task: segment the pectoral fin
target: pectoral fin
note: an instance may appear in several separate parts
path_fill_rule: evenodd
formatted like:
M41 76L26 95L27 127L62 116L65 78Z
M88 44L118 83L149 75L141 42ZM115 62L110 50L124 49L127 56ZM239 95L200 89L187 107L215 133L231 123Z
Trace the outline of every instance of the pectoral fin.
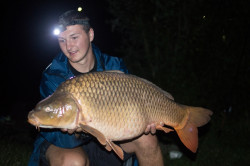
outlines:
M107 140L103 134L99 131L94 128L91 127L87 125L80 124L80 126L85 132L89 133L97 138L97 140L107 149L105 150L111 151L113 149L116 154L123 160L124 156L123 151L119 146L115 144L111 141Z
M89 133L97 138L97 139L100 143L106 147L107 144L105 136L99 131L94 128L91 127L87 125L80 124L80 126L82 129L88 133Z

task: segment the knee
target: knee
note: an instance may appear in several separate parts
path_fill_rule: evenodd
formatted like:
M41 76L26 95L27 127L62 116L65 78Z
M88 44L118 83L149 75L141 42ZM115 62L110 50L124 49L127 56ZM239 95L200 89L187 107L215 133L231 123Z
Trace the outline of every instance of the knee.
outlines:
M87 156L76 152L67 152L69 153L64 153L61 157L61 161L60 165L63 166L88 166L89 161Z
M146 150L147 152L150 148L150 151L153 151L159 149L159 147L158 140L156 135L146 134L148 135L143 135L137 139L133 141L134 152L138 152Z
M140 165L163 165L163 162L161 150L160 146L158 142L157 136L155 135L147 134L149 135L144 135L137 139L135 148L136 146L135 152Z
M46 154L46 158L51 166L88 166L89 164L89 160L87 155L81 148L69 149L65 149L61 148L51 145L49 149L47 150Z

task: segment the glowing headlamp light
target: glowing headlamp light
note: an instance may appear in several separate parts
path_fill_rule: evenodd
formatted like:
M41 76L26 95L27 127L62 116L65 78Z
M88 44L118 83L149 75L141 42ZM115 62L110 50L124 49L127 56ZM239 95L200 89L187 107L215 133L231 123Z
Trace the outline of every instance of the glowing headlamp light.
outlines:
M66 30L66 29L67 28L62 25L58 25L54 28L53 33L53 34L57 36L58 35L62 32Z

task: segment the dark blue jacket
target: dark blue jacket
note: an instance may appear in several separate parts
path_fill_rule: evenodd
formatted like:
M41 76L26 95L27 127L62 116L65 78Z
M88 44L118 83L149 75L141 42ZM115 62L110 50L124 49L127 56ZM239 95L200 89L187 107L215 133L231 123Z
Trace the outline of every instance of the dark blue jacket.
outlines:
M52 94L61 83L70 78L74 76L69 67L68 61L66 56L62 53L60 53L45 70L42 75L40 87L40 91L42 98L45 98ZM34 144L34 149L29 162L29 166L39 166L40 145L45 139L49 142L57 146L64 148L73 148L82 144L87 140L81 139L76 139L74 134L70 135L66 133L59 131L49 131L45 132L40 132L37 137ZM122 59L121 58L109 56L100 52L98 48L92 44L93 51L96 58L97 71L110 70L119 70L128 73L128 72Z

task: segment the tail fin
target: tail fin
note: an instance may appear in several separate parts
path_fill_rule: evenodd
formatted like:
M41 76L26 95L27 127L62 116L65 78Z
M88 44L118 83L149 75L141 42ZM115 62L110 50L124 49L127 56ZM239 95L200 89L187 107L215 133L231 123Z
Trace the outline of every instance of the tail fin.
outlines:
M186 118L186 122L183 126L179 126L175 128L176 131L180 139L186 147L195 153L197 151L198 145L198 131L197 127L203 126L204 125L209 122L210 118L210 117L213 113L209 110L204 108L198 107L196 107L184 106L184 109L189 112L188 116L190 117Z

